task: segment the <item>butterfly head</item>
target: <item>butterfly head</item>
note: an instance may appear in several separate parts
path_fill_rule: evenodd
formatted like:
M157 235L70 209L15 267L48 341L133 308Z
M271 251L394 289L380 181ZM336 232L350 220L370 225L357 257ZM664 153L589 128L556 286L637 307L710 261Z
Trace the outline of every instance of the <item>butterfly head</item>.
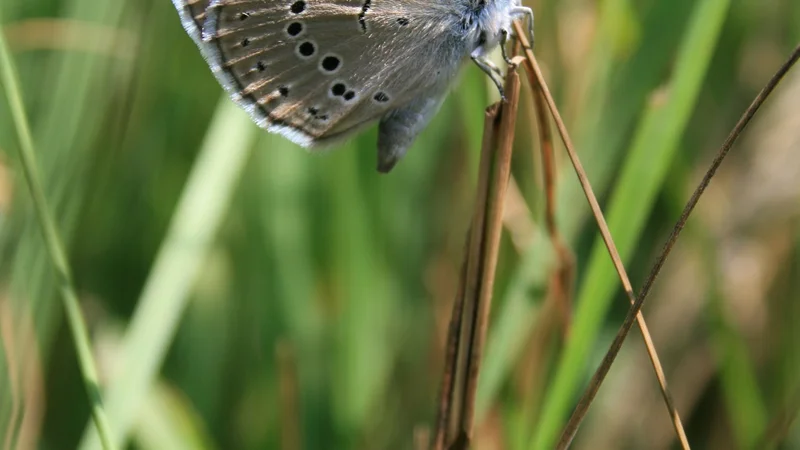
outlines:
M507 31L511 29L511 23L515 16L515 12L520 6L520 0L471 0L471 16L477 38L476 47L480 46L487 50L494 48L499 44L502 38L503 30Z

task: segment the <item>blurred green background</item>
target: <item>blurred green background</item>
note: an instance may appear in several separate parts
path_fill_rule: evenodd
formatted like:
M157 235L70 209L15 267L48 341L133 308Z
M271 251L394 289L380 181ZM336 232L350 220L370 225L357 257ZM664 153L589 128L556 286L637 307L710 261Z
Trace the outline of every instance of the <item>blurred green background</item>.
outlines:
M497 95L482 72L467 66L439 115L390 175L375 172L375 129L334 150L313 155L259 129L225 98L167 0L4 0L0 5L0 24L17 67L47 196L66 244L99 369L106 407L117 441L138 449L410 449L430 431L437 399L445 333L473 200L484 107ZM536 54L569 128L637 290L703 169L749 102L800 39L800 2L793 0L543 0L526 3L536 9ZM737 145L697 209L644 310L691 442L697 448L800 448L800 427L792 422L800 403L800 137L800 70L794 69ZM549 449L626 313L627 305L569 163L559 148L558 225L575 258L574 302L568 336L547 295L557 263L544 232L541 164L528 87L523 87L513 172L485 365L479 383L477 449ZM17 158L18 142L5 101L0 108L0 441L2 449L98 449L54 277ZM633 331L578 436L575 449L672 448L677 444L637 330Z

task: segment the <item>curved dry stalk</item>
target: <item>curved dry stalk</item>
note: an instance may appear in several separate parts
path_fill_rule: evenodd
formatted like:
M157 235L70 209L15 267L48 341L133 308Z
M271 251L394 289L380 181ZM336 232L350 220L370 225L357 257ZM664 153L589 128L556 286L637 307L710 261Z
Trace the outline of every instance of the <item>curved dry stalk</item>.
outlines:
M544 98L560 134L583 190L588 200L602 237L619 277L625 292L631 304L635 304L635 296L632 287L597 200L592 190L584 169L575 151L567 130L542 75L529 44L523 28L519 23L514 22L515 31L525 50L525 62L526 72L529 77L529 82L534 89L534 96L539 91ZM666 378L643 315L637 311L635 318L638 324L666 406L672 421L674 429L683 449L690 449L680 416L675 406L667 384ZM560 442L557 448L566 448L571 441L571 437L568 442ZM588 403L585 410L577 420L576 429L588 409ZM599 385L595 386L590 385L588 389L599 390Z
M688 219L708 185L735 142L763 104L793 65L800 59L800 45L798 45L786 61L772 77L749 106L719 150L708 170L687 203L681 215L655 263L636 300L633 304L601 364L595 373L590 384L584 393L566 427L560 439L559 448L565 448L572 441L580 424L616 357L633 324L634 318L638 317L644 302L686 223Z

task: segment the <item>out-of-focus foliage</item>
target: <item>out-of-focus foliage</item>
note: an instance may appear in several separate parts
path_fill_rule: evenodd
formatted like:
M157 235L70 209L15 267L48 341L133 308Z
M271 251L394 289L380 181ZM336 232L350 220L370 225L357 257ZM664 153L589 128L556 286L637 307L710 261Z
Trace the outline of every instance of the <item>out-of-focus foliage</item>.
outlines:
M484 108L497 95L483 73L468 66L438 116L390 176L375 172L375 130L370 130L334 151L313 155L259 129L225 99L168 0L7 0L0 3L0 28L12 47L49 201L65 240L99 364L107 409L118 440L143 449L405 449L433 423L447 324L471 209ZM602 203L636 289L711 156L755 94L800 39L800 2L793 0L541 0L527 3L536 11L536 53ZM670 260L644 311L691 442L698 448L761 448L779 438L784 448L800 448L800 427L789 422L800 404L800 192L800 70L795 70L770 100L715 179ZM558 311L546 305L554 262L541 230L543 201L535 122L526 89L520 117L513 174L520 196L513 197L501 254L486 361L480 383L477 449L548 449L628 308L568 162L559 151L558 225L577 261L570 335L565 336ZM95 449L88 407L53 276L17 158L15 132L4 100L0 117L0 448ZM578 437L576 448L671 448L675 438L638 334L633 332Z

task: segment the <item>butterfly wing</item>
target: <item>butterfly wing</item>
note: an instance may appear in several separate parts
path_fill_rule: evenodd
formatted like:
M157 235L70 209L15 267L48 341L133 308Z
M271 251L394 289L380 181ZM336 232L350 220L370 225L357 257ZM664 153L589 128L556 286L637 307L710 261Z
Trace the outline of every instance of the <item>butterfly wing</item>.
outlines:
M284 135L300 145L311 146L336 140L427 93L443 91L466 53L463 39L458 33L458 17L450 5L420 0L174 0L181 15L183 25L197 43L215 75L236 102L246 109L260 126Z
M194 41L200 45L202 44L201 34L202 27L205 20L208 7L211 0L172 0L174 5L178 11L183 27Z

